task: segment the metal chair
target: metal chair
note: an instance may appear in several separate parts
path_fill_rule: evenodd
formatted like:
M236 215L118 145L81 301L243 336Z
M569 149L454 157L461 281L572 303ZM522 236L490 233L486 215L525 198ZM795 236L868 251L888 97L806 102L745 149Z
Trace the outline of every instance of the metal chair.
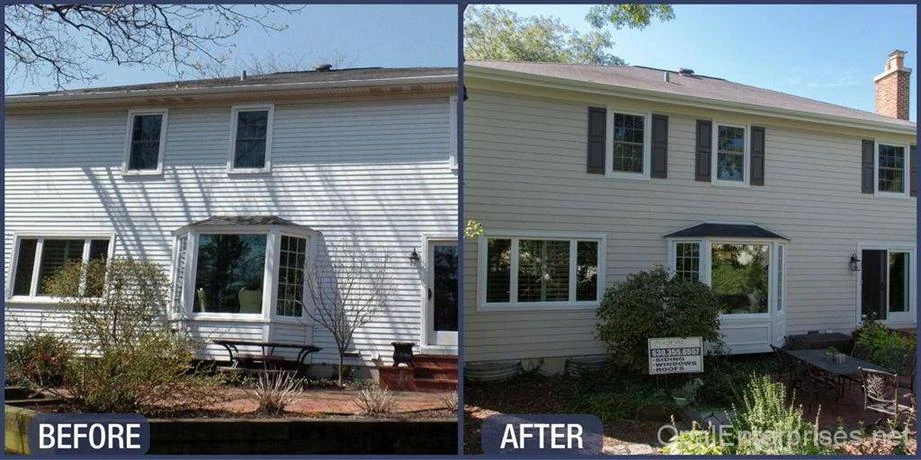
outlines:
M820 374L816 373L812 366L805 362L799 360L793 359L791 374L791 388L800 392L808 394L810 398L806 406L810 411L814 402L820 393L825 393L831 391L835 392L835 413L838 413L839 389L835 382Z
M884 417L897 417L911 414L911 407L900 403L899 375L892 373L871 369L859 368L862 381L864 396L864 409L878 413L883 415L873 424L878 424Z
M775 356L777 369L777 376L778 380L786 385L788 389L791 388L792 378L792 369L793 361L792 356L785 352L783 349L772 344L770 346Z

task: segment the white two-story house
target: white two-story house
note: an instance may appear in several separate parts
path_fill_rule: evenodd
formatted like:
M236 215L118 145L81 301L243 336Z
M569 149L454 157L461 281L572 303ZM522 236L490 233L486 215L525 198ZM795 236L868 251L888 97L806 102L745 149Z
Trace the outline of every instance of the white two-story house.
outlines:
M312 357L314 363L336 363L337 350L328 333L308 319L304 274L313 253L359 246L361 254L389 260L390 297L377 319L356 333L351 364L366 365L379 356L389 362L393 341L415 342L417 352L457 355L456 252L458 186L455 149L456 68L346 69L319 68L311 71L7 96L5 117L5 338L15 340L31 329L67 334L67 316L44 291L43 281L68 261L125 257L158 262L172 279L170 316L205 340L226 339L315 345L324 349ZM212 344L204 351L207 356L226 360L225 350Z
M661 265L681 276L710 285L721 299L720 331L733 354L764 352L787 336L815 331L850 332L870 313L895 328L916 325L916 124L908 120L910 69L904 68L904 52L893 52L876 80L877 114L696 74L687 68L676 71L627 66L608 67L535 63L469 62L465 65L464 146L464 218L479 221L486 234L464 244L464 362L544 358L547 366L566 357L604 354L604 346L595 338L596 312L605 289L631 274Z

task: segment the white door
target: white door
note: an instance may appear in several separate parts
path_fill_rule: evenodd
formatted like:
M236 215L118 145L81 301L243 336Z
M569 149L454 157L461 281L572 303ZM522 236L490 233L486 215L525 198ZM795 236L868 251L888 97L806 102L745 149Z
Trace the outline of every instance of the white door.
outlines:
M426 301L426 345L456 347L458 341L457 337L458 323L458 280L457 276L458 260L458 249L456 240L429 240L427 251L427 276L425 297Z

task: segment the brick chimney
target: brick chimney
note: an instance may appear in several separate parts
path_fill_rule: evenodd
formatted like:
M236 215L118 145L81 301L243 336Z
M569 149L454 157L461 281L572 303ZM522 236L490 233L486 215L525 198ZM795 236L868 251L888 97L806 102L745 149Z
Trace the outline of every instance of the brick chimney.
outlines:
M888 56L884 71L874 78L875 86L875 110L877 114L904 120L909 120L910 97L909 89L911 69L904 66L904 57L907 51L893 50Z

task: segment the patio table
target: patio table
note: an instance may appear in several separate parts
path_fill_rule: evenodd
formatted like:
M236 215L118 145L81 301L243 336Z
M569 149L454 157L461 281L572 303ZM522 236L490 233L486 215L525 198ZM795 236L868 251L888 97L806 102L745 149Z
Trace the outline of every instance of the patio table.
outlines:
M838 377L850 377L858 374L860 368L870 369L888 372L893 372L886 368L849 355L845 355L845 360L841 363L835 362L832 357L826 354L826 350L814 349L806 349L804 350L792 350L787 352L796 358L811 365L812 366L823 371L831 376Z
M212 343L223 346L227 351L230 357L231 367L236 368L240 367L245 368L255 361L262 361L266 367L273 367L288 360L279 356L274 356L275 349L284 348L298 350L297 357L295 361L298 367L302 366L304 358L310 354L321 350L321 348L308 344L297 344L277 342L247 341L245 340L213 340ZM241 353L238 347L257 347L261 349L261 354Z

